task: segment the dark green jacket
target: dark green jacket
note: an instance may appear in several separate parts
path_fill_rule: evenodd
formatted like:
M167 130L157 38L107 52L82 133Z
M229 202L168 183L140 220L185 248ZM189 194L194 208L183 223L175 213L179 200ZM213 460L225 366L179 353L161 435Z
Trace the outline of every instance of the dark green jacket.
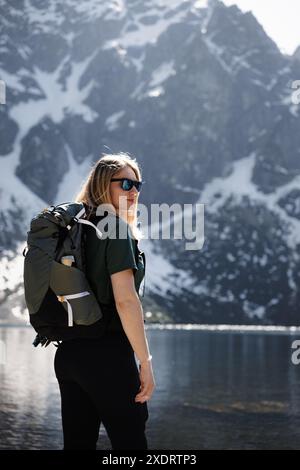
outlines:
M85 225L86 276L94 293L101 306L104 306L103 313L109 320L109 330L124 331L116 308L110 275L124 270L129 268L133 268L136 291L140 297L140 286L145 274L145 267L142 252L138 246L138 241L133 238L130 226L121 218L115 215L116 231L111 233L111 235L103 239L98 238L95 230L91 227ZM92 215L89 220L96 225L102 218ZM120 238L121 228L126 232L126 238ZM102 232L104 231L99 227Z

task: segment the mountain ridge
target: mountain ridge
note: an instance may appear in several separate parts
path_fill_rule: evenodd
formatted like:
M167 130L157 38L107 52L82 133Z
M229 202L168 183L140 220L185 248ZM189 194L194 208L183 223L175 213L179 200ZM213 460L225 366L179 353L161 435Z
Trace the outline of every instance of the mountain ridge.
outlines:
M298 306L299 300L299 178L300 164L299 107L291 102L291 82L300 77L299 55L285 56L251 13L242 13L236 6L228 7L218 0L201 3L173 1L166 6L159 0L98 3L92 1L81 4L72 0L61 3L55 0L46 5L39 1L28 0L7 6L0 1L4 29L1 43L0 76L7 84L7 105L0 105L0 192L1 250L20 254L31 217L47 205L72 199L89 168L101 153L125 151L137 157L148 183L139 200L150 209L151 203L205 204L205 245L198 253L186 252L182 240L143 241L148 260L146 278L147 302L167 311L174 322L299 324ZM20 293L21 257L18 276L1 256L1 292L8 294L13 307L14 289ZM4 282L4 276L16 278L15 287ZM16 297L16 308L20 302L21 294Z

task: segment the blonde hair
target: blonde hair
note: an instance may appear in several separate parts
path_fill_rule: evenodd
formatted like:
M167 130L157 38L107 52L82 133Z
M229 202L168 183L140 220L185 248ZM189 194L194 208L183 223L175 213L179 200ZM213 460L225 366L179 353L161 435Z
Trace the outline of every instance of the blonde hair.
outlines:
M93 213L100 204L112 204L112 202L109 189L111 180L116 173L127 166L129 166L134 172L136 177L140 182L142 179L141 170L135 158L130 157L128 154L122 152L115 154L104 154L93 166L87 178L83 183L79 192L75 198L75 202L84 202L88 207L87 219ZM127 221L131 229L133 237L138 240L143 239L143 234L137 225L137 204L136 202L133 211L128 217Z

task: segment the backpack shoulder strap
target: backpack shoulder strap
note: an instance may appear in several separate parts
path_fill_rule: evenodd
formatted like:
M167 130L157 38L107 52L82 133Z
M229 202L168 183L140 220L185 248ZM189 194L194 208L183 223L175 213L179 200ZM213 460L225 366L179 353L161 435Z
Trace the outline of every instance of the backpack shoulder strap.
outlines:
M77 223L79 223L83 224L88 225L94 228L96 232L100 239L101 237L102 239L103 234L102 233L98 228L98 227L91 222L87 220L83 219L79 219L78 218Z
M86 208L84 204L82 202L82 206L83 206L79 211L73 218L73 220L77 223L88 225L94 228L99 238L102 238L103 234L102 233L98 228L98 227L88 220L84 218L86 215ZM69 226L68 224L67 227L70 231L71 227L70 224Z

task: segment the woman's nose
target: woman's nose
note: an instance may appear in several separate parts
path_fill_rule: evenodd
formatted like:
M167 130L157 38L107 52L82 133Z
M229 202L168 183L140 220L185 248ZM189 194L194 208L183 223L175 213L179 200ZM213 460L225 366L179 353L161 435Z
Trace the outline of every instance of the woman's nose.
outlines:
M130 193L133 197L137 195L138 193L138 191L134 185L132 189L130 192Z

